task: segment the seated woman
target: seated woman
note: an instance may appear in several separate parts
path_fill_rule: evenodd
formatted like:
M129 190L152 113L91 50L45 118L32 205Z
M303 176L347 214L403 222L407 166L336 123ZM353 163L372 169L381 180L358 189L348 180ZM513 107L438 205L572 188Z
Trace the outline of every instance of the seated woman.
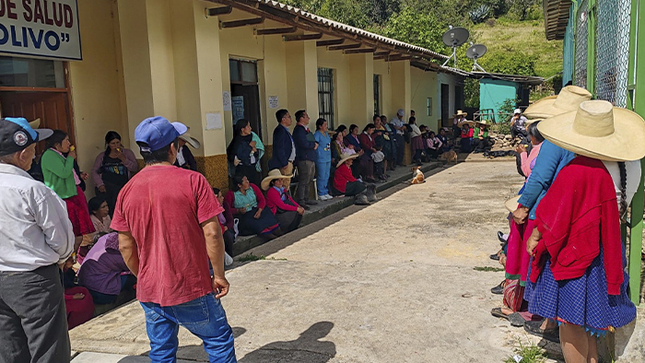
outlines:
M266 209L266 201L259 187L254 184L250 183L247 177L243 175L235 175L233 178L233 190L231 190L225 195L224 204L228 229L234 229L234 217L239 219L238 230L239 228L239 235L245 236L252 235L258 235L268 239L273 239L283 234L276 219L269 209Z
M90 218L95 228L97 233L109 233L114 231L110 227L111 222L111 218L109 215L109 207L107 202L104 196L99 195L90 199L88 203L88 207L90 212Z
M261 174L258 170L257 164L260 160L260 152L258 148L258 142L254 140L250 122L245 119L239 119L234 126L234 136L227 148L227 158L231 169L234 169L233 175L245 175L251 183L258 185L261 180Z
M375 128L374 124L371 123L366 125L363 131L359 137L361 148L364 152L364 154L360 156L359 160L361 168L361 175L366 182L375 182L374 173L374 162L372 158L372 154L377 152L375 139L371 136L374 132Z
M481 121L476 123L476 126L473 132L473 142L472 147L476 153L483 152L489 148L489 136L488 123L485 119Z
M465 153L470 153L472 150L472 142L474 131L472 127L472 121L464 121L459 124L460 129L461 127L460 142L460 152Z
M94 314L94 303L91 294L85 287L79 286L75 283L76 275L73 269L74 261L73 257L70 257L63 266L63 279L65 304L67 317L68 329L69 330L90 320Z
M262 189L266 191L267 206L275 216L279 224L282 231L286 233L296 229L299 225L305 210L295 202L287 191L284 186L284 180L292 177L291 175L283 176L278 169L274 169L269 172L267 177L263 180L261 185Z
M351 124L348 130L348 134L344 137L344 142L346 146L353 149L357 153L361 156L364 152L361 146L359 135L360 132L358 126L354 124ZM361 177L360 163L352 164L352 174L357 178Z
M78 275L79 284L87 288L92 296L95 304L110 304L115 302L122 291L131 290L136 282L136 277L131 274L119 250L118 233L113 232L101 236L86 256L79 270Z
M372 184L368 185L352 176L351 168L354 159L358 157L357 153L352 155L343 154L336 167L337 167L334 179L334 188L341 194L348 196L354 196L354 204L361 205L367 205L376 200L376 190L375 185Z
M382 119L378 114L373 117L373 122L376 128L375 129L373 136L377 146L377 150L380 147L385 157L383 162L385 172L389 170L388 161L392 159L392 150L393 146L391 142L389 125L383 125ZM390 176L386 174L385 177Z
M437 159L439 155L439 153L442 148L443 144L440 138L439 138L435 135L434 131L429 131L428 136L425 141L430 159Z

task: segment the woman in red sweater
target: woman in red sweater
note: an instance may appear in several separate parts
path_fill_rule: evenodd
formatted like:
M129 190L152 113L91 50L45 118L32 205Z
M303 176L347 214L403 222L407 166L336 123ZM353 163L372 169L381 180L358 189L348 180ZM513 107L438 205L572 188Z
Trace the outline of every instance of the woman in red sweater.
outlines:
M629 323L636 317L636 310L626 293L629 278L624 271L626 262L620 228L621 221L625 221L628 206L641 180L640 160L645 156L645 121L634 112L612 106L608 101L583 101L578 110L549 118L538 124L538 130L547 140L578 155L561 170L536 210L535 228L527 242L527 251L532 257L525 295L531 313L558 321L561 346L566 362L598 362L597 337Z
M338 163L334 176L334 187L338 192L347 196L354 196L354 203L358 205L367 205L376 200L376 187L372 184L368 185L357 179L352 174L351 167L355 158L357 158L359 154L342 154Z
M261 182L262 189L266 191L266 196L267 206L275 216L283 232L286 233L296 229L299 225L305 210L295 202L284 186L284 180L292 178L292 175L282 175L278 169L274 169L269 172L267 177Z

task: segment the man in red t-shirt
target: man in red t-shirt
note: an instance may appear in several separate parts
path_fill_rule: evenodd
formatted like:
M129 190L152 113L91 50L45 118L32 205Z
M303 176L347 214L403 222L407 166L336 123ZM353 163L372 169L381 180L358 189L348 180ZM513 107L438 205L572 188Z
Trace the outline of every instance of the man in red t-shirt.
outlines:
M153 362L174 361L178 346L177 335L180 324L202 339L211 362L236 362L232 332L219 299L229 292L229 284L224 275L224 243L217 217L223 211L204 176L196 172L173 166L178 151L178 137L188 129L181 123L171 123L163 117L152 117L143 121L135 130L135 138L147 166L131 179L119 193L112 222L110 227L119 232L119 248L128 267L138 279L137 296L145 312L147 331L151 347L149 356ZM213 277L209 273L208 258L213 266Z

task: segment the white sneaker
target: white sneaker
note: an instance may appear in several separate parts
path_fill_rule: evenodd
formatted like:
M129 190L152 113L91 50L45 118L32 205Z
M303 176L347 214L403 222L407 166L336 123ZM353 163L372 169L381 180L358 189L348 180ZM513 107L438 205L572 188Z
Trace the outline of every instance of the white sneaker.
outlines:
M224 262L225 260L225 266L227 266L231 265L234 261L232 257L225 252L225 257Z
M330 195L328 194L324 195L326 196L327 200L330 200L334 198Z
M319 195L318 198L319 200L324 201L328 200L328 199L327 195Z

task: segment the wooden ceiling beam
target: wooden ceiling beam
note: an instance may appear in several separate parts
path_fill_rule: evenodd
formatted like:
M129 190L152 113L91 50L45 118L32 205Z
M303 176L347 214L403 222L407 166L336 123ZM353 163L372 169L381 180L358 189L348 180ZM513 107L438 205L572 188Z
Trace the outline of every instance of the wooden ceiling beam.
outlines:
M370 53L374 53L376 50L376 48L361 48L357 49L352 49L344 50L343 53L346 54L357 54Z
M222 6L224 7L210 8L205 9L206 17L212 17L222 15L230 14L232 11L232 6Z
M383 51L379 52L375 52L374 55L376 57L386 56L390 54L390 52L388 51Z
M284 34L293 33L297 31L297 27L293 26L295 27L272 28L268 29L255 29L254 31L255 35L271 35Z
M260 24L264 22L264 18L263 17L259 17L257 18L244 19L229 21L220 21L220 28L224 29L225 28L230 28L241 27L249 25L255 25Z
M332 51L335 50L343 50L350 49L359 48L363 45L360 43L357 43L353 44L349 44L330 46L329 45L328 50Z
M283 41L299 41L312 40L316 40L322 38L323 34L321 33L313 33L315 34L294 35L287 35L283 36Z
M338 45L342 44L345 40L346 39L340 38L338 39L325 40L317 41L316 44L318 46L327 46Z

